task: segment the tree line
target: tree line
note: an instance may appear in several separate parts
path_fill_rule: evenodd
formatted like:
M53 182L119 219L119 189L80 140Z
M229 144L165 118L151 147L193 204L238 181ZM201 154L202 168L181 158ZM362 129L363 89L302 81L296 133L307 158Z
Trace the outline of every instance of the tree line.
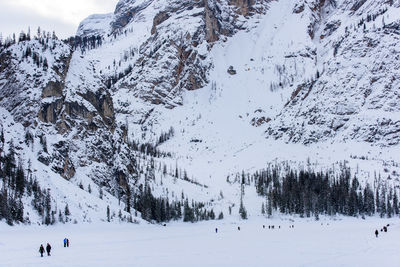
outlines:
M241 187L252 184L256 187L257 193L265 198L261 208L261 212L270 216L274 210L285 214L297 214L303 217L315 216L317 219L321 214L328 215L334 215L339 214L349 216L370 216L378 214L382 217L390 217L399 215L399 202L397 190L386 182L379 178L375 177L375 181L373 186L367 182L362 184L355 175L352 176L349 168L343 167L340 172L335 172L331 170L326 171L302 170L296 171L287 166L284 170L280 165L275 165L251 174L242 173L240 181Z
M162 197L157 198L153 196L150 186L146 183L144 187L141 185L138 193L134 194L133 205L135 210L141 213L141 217L147 221L164 222L175 220L183 220L185 222L193 222L205 220L212 220L217 219L213 209L207 209L205 203L193 201L189 202L189 199L182 194L181 200L177 200L170 201L168 198ZM221 212L218 217L218 219L223 219L223 213Z
M9 47L17 43L28 41L31 41L32 39L37 40L44 46L46 46L45 49L47 49L49 41L50 40L58 40L58 38L55 32L50 33L43 30L39 27L38 28L36 33L37 34L32 37L31 36L31 32L30 27L29 27L27 32L21 31L19 35L18 36L14 33L10 36L6 37L3 41L3 37L0 33L0 47L8 48Z
M83 52L87 50L90 50L95 49L99 47L103 44L103 39L101 35L94 35L90 36L82 36L84 37L78 36L72 36L64 40L63 41L68 44L69 44L72 49L75 50L79 49Z

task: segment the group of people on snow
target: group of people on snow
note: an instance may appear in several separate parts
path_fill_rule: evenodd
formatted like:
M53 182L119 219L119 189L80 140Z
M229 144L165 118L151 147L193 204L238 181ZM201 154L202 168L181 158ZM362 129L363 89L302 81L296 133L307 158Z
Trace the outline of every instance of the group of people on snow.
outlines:
M268 229L274 229L275 227L275 225L270 225L269 224ZM294 228L294 225L290 225L289 228ZM240 226L238 226L237 229L239 231L241 230ZM215 228L215 232L218 233L218 228ZM265 227L267 226L263 225L263 229L267 228ZM279 224L278 228L280 229L281 227Z
M48 256L50 256L51 248L50 244L48 243L47 242L46 251ZM45 251L45 250L43 246L43 245L42 243L39 249L39 251L41 255L42 258L44 253Z
M268 229L275 229L275 225L268 225ZM278 228L280 229L281 227L279 224ZM263 228L265 228L264 225ZM290 228L292 227L290 226L289 226ZM294 227L294 226L293 225L293 227Z
M42 258L45 251L45 249L43 245L44 244L41 244L39 250L39 252L41 256ZM46 251L48 256L51 256L50 251L51 253L51 245L48 243L47 242ZM65 238L64 239L64 247L69 247L69 239Z
M388 230L388 226L389 228L390 224L386 224L388 225L382 227L380 231L383 232L387 232ZM377 229L375 231L375 236L378 237L379 233Z
M69 247L69 239L65 238L64 239L63 243L64 241L64 247Z

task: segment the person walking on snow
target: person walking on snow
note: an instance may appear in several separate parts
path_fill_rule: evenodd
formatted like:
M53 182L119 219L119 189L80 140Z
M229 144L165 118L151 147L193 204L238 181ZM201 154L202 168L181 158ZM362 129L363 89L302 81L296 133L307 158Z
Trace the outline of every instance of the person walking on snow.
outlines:
M43 257L44 249L43 245L42 243L39 249L39 251L41 255L41 257Z
M379 233L378 231L379 230L375 230L375 234L377 238Z
M50 255L51 247L49 243L47 243L46 250L49 257Z
M67 244L67 247L69 247L69 239L66 240Z
M67 238L64 238L64 242L63 240L64 244L64 247L68 246L67 245Z

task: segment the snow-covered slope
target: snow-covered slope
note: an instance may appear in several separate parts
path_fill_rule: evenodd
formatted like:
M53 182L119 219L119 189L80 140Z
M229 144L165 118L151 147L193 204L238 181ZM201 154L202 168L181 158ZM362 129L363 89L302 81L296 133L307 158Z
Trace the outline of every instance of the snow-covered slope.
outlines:
M145 133L149 133L149 128L158 133L172 126L178 136L162 146L167 151L174 151L178 158L201 176L205 172L220 178L230 172L239 172L243 169L251 170L263 167L266 163L276 159L304 162L310 159L326 166L338 161L349 160L354 168L359 164L372 175L374 167L376 171L383 170L382 161L395 161L400 147L388 139L399 137L391 122L375 128L376 135L370 134L377 119L399 121L396 112L386 112L380 109L367 113L367 107L363 107L365 116L344 112L345 107L352 107L363 94L351 88L351 83L334 84L346 79L340 77L336 80L335 75L351 75L355 73L364 79L368 79L370 72L358 74L359 64L357 60L352 69L332 68L329 80L324 65L334 66L333 61L351 65L355 58L349 61L334 55L334 48L322 39L310 38L308 30L313 21L313 13L311 9L296 14L297 1L278 1L270 4L270 8L265 16L256 17L248 22L246 31L240 32L225 42L216 44L211 51L210 56L214 66L209 74L210 84L204 88L184 94L184 105L170 111L160 107L149 106L147 110L151 110L155 119L149 121ZM395 60L389 62L379 53L390 53L387 49L377 48L373 57L358 58L365 61L370 60L380 61L384 64L397 64ZM327 6L333 16L332 12L340 13L348 21L356 21L367 15L343 15L341 9L337 10L331 6ZM341 119L349 126L332 130L333 124ZM371 167L371 161L351 160L353 156L374 159L378 162ZM325 110L341 110L342 115L326 115ZM381 95L378 101L390 103L394 98ZM375 140L370 141L362 139L360 133L373 135ZM231 75L226 72L230 65L236 70L236 75ZM351 133L346 128L358 128L359 135ZM395 46L396 35L382 33L388 38L392 38ZM395 95L398 87L394 86L387 89ZM360 82L353 81L356 85L368 89ZM141 129L132 127L132 135ZM323 122L311 123L319 117ZM353 51L354 47L350 47L344 51ZM313 90L306 94L311 85ZM392 135L382 134L385 130ZM383 45L391 43L387 40ZM375 91L380 92L378 86ZM397 68L393 68L394 74Z
M398 135L400 123L398 99L399 77L399 67L398 52L400 48L399 43L399 22L400 16L399 9L393 6L387 6L380 4L376 1L367 1L358 9L344 1L337 1L334 6L323 7L320 12L321 20L320 24L314 27L314 38L312 47L315 54L313 58L315 62L314 75L307 76L303 83L294 85L293 93L281 112L268 128L268 134L280 139L296 142L310 143L328 139L338 141L356 140L382 146L398 145L400 140Z
M227 183L227 177L242 172L254 172L273 162L288 162L295 167L312 165L316 169L336 168L342 162L353 168L362 181L372 181L375 172L391 177L396 184L399 178L400 120L398 100L400 3L391 1L305 0L271 1L263 0L235 1L121 0L112 14L90 16L80 24L76 37L64 42L50 36L41 36L1 48L0 77L0 103L5 119L0 122L5 130L12 120L17 134L6 137L22 141L26 132L32 133L35 143L46 141L48 149L24 145L18 153L25 163L32 157L38 171L47 171L48 175L37 177L43 186L54 188L46 177L63 184L53 198L68 196L81 182L85 188L90 184L96 196L99 188L110 193L109 203L114 211L125 205L120 203L115 206L111 195L129 204L131 195L138 196L144 187L150 186L154 195L176 201L187 198L204 203L218 212L234 207L233 217L237 215L240 187ZM87 221L104 217L104 203L98 196L85 199L81 196L73 201L83 214L82 201L92 207L86 215L76 217ZM246 194L250 214L258 214L262 200L251 187ZM103 209L93 208L101 202ZM32 51L26 56L28 46Z
M111 30L111 23L113 19L113 14L109 13L111 14L98 14L92 15L90 16L80 23L76 35L81 37L86 36L98 36L98 35L102 36L109 33Z

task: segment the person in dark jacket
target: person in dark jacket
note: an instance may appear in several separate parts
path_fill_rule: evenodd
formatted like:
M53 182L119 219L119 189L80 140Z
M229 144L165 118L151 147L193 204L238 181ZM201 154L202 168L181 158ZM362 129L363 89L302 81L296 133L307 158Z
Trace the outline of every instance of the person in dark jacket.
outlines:
M51 247L49 243L47 243L46 250L49 257L50 255Z
M67 244L67 247L69 247L69 239L66 240Z
M67 238L64 238L63 243L64 241L64 247L66 247L67 243Z
M41 257L43 257L44 249L43 245L42 243L39 249L39 251L41 255Z
M375 234L377 238L379 233L377 229L376 228L375 233Z

